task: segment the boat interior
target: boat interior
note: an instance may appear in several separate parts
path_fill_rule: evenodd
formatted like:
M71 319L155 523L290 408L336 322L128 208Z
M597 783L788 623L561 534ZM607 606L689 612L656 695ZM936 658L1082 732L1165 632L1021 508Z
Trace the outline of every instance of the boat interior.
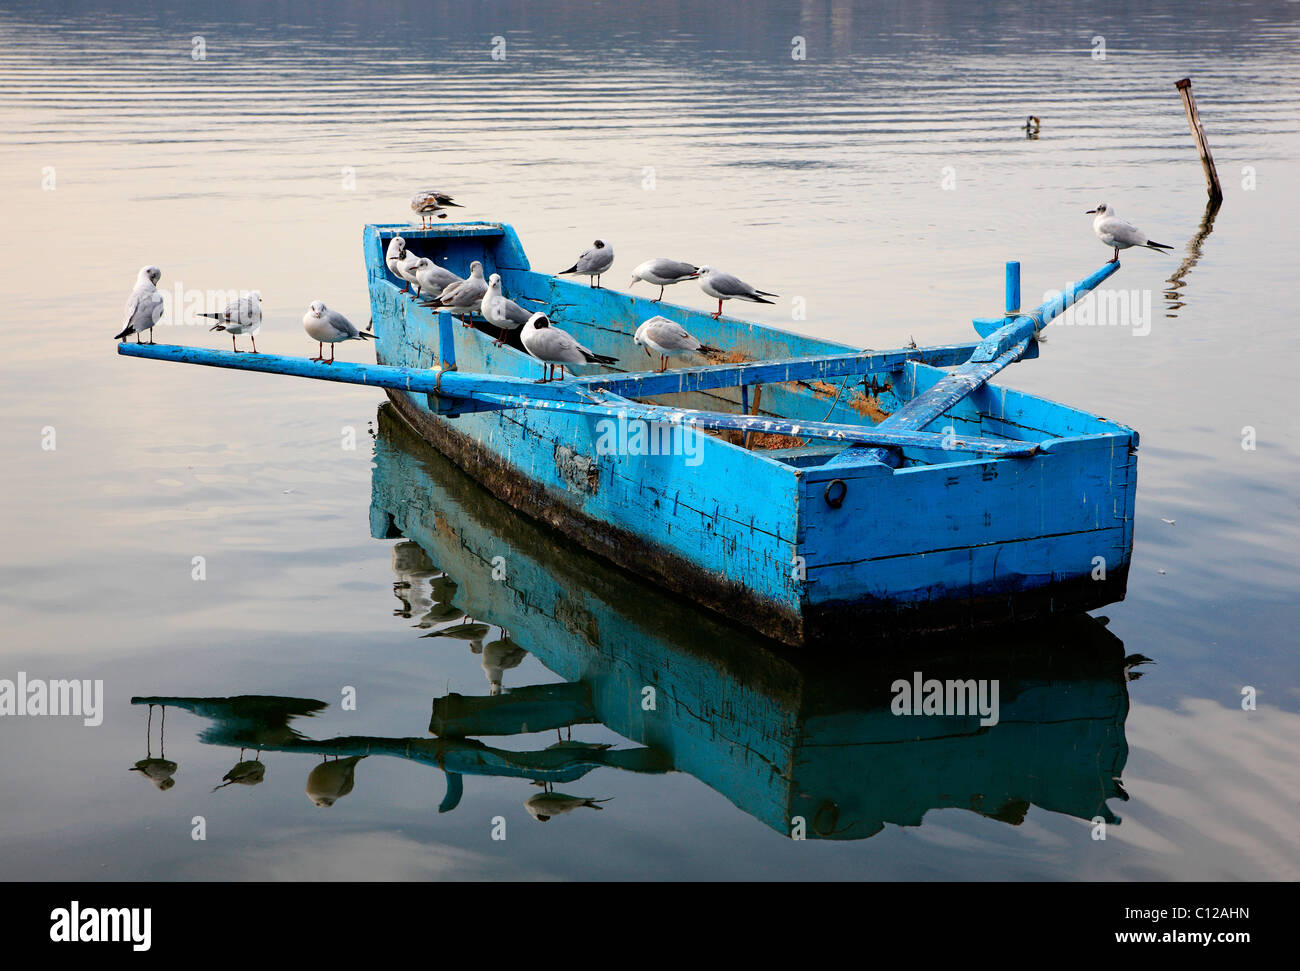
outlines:
M591 287L585 278L562 277L533 271L512 228L496 223L451 223L424 229L401 224L367 226L367 260L396 291L407 284L387 270L383 256L391 238L401 234L410 253L429 258L460 276L469 276L471 260L482 261L485 276L500 273L504 294L525 308L545 309L553 321L595 352L617 358L617 365L581 367L582 376L655 372L660 362L632 341L637 325L657 313L675 321L720 354L669 359L669 370L865 352L858 348L726 316L735 303L725 305L722 319L711 318L706 299L690 281L667 289L663 302L654 302L655 288L647 286L641 293ZM864 426L875 425L946 375L944 368L909 359L894 370L820 376L816 364L799 365L793 380L641 396L630 400L682 408ZM1050 440L1127 431L1106 419L996 385L986 385L952 407L928 429L984 438L1044 443ZM821 466L847 446L822 439L728 429L708 433L766 460L801 468ZM901 449L901 469L939 465L1010 460L908 445ZM539 366L522 348L518 330L504 334L504 344L520 357L506 373L531 376ZM461 349L469 329L455 328L460 369L480 369L473 347ZM476 314L470 323L484 348L503 336ZM970 349L955 344L947 364L964 363ZM670 303L673 298L698 298L703 309ZM971 329L957 337L973 345L980 337ZM624 280L620 271L605 278ZM426 307L431 322L438 311ZM500 371L500 354L493 356Z

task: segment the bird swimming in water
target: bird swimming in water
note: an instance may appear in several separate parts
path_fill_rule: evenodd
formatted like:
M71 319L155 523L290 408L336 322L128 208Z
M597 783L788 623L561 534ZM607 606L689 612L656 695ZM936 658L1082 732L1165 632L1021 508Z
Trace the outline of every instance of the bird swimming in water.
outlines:
M1136 246L1151 248L1157 251L1165 251L1173 249L1172 245L1158 243L1149 240L1145 233L1131 223L1118 217L1112 206L1102 202L1096 209L1087 211L1087 214L1094 214L1093 231L1105 245L1114 249L1114 255L1109 262L1118 263L1120 250Z
M261 296L259 291L254 290L228 304L223 311L216 313L204 313L197 315L217 320L216 324L211 327L209 331L225 331L232 336L232 347L235 353L239 352L236 341L236 335L249 335L252 342L253 353L257 353L255 341L255 336L259 332L262 319Z
M430 215L445 219L447 215L442 209L449 207L462 208L460 204L454 202L450 195L434 190L424 190L415 194L411 200L411 210L421 216L422 228L427 228Z
M662 316L657 315L646 320L638 327L634 337L634 342L645 349L648 356L654 351L661 356L659 372L665 371L667 364L667 358L684 352L693 353L720 353L718 349L703 344L680 325Z
M701 266L699 270L699 283L702 291L718 300L718 310L710 316L718 320L722 312L722 302L727 299L739 299L756 303L771 304L775 302L764 298L778 295L762 291L732 275L708 266Z
M617 363L617 358L595 354L566 332L552 326L546 313L538 312L531 316L521 332L521 343L528 353L548 366L552 378L555 366L560 366L563 378L565 364L578 364L599 363L610 365ZM536 383L545 383L549 378L545 375Z
M572 267L562 271L561 274L570 274L587 275L589 279L589 285L594 288L600 288L600 276L611 267L614 259L614 253L612 247L604 240L596 239L592 247L583 252Z
M690 263L664 258L656 258L645 261L634 268L632 280L629 287L640 281L660 286L660 295L651 302L659 302L663 299L665 287L685 280L698 278L699 268Z
M164 308L163 298L156 286L161 277L161 270L156 266L151 265L141 268L138 273L137 281L125 305L124 328L113 338L120 341L135 333L137 343L140 343L139 335L147 330L151 333L149 343L153 343L152 329L160 318Z
M372 332L358 330L344 315L330 309L321 301L313 301L302 319L304 328L310 337L318 341L318 356L310 360L332 364L334 360L334 345L339 342L350 340L376 339ZM327 362L323 356L323 343L331 343L331 357Z

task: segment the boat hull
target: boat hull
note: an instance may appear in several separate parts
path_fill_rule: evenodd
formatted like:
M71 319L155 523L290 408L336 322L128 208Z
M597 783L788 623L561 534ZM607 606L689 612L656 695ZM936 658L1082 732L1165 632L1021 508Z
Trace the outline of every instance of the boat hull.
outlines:
M933 424L957 435L1036 440L1042 451L1028 458L974 458L910 448L897 470L877 462L826 467L812 449L765 453L711 435L659 454L606 446L609 428L594 416L533 409L455 411L427 395L389 390L397 411L417 433L504 501L613 563L776 640L795 645L834 643L870 624L871 633L951 630L1093 609L1124 597L1131 547L1137 435L1121 425L1004 388L986 385ZM532 272L510 227L484 223L469 234L447 225L424 233L401 228L412 249L464 274L472 258L503 277L506 292L526 306L562 307L556 320L596 352L619 358L616 369L633 373L648 366L630 336L640 321L657 312L682 322L703 341L755 360L846 352L841 345L597 289ZM384 267L383 249L399 227L370 226L365 239L377 357L381 364L427 368L449 363L441 360L438 315L409 298ZM463 371L540 378L540 365L510 344L497 347L483 329L454 328L456 364ZM850 397L832 402L819 388L785 381L764 386L764 412L821 421L830 403L833 421L869 422ZM947 373L910 360L889 375L875 402L888 411L923 392ZM723 389L704 396L659 396L660 403L736 411L739 391Z

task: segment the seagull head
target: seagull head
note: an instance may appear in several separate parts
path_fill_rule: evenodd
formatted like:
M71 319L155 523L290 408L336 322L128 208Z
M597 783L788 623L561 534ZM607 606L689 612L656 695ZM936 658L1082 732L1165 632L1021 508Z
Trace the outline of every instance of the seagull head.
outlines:
M143 282L147 279L151 283L156 285L161 277L161 272L160 268L154 265L149 265L144 267L139 271L138 278L138 282Z
M1087 214L1109 215L1113 215L1113 210L1105 203L1101 203L1093 210L1087 211Z
M531 326L535 329L543 329L550 326L549 318L542 312L536 312L528 320L527 325Z
M501 279L498 273L493 273L489 278L489 288L499 291L501 286Z
M596 239L593 243L594 248L599 249L604 249L607 245L606 241L600 239Z
M704 276L710 274L714 269L713 267L706 265L697 268L696 273L697 276Z
M317 318L321 318L327 306L321 301L313 301L309 308L309 314Z
M483 273L483 264L479 261L476 260L471 262L470 267L472 277L473 276L481 277Z

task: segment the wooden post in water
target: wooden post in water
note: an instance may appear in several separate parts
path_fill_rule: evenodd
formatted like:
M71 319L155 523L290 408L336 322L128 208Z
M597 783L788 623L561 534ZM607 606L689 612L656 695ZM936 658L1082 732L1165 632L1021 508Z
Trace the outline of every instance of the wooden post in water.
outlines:
M1223 197L1217 173L1191 89L1191 82L1188 77L1175 82L1180 93L1193 137L1195 141L1207 182L1208 194L1212 201L1221 201Z

